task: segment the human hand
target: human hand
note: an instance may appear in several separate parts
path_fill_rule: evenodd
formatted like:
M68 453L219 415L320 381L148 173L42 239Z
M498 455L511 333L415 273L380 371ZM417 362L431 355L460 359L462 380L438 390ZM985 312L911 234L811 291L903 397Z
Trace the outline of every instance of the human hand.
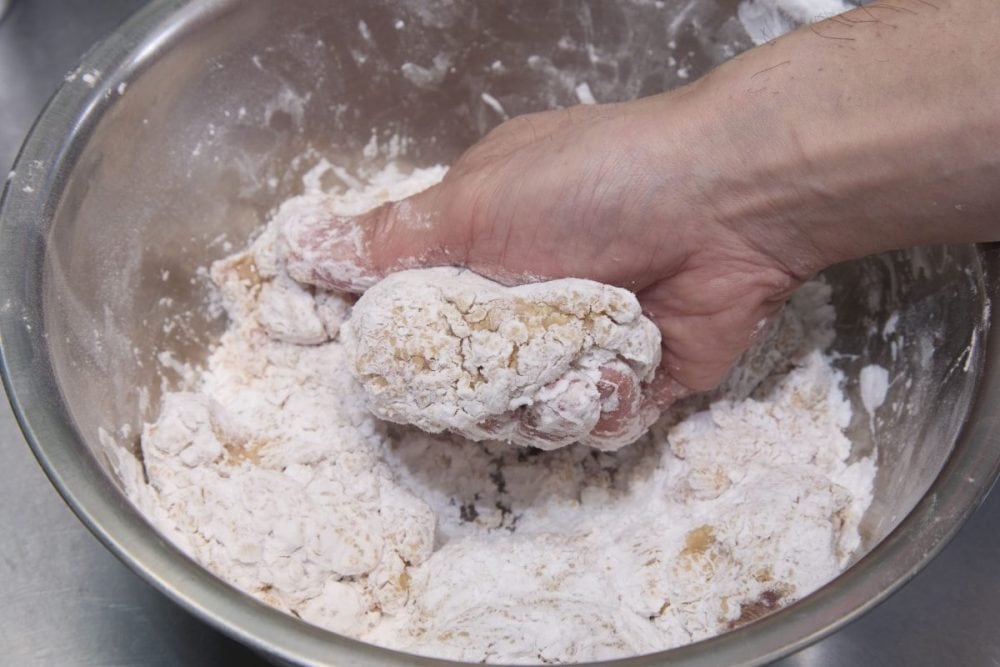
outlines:
M619 402L619 410L604 414L594 433L612 434L631 430L636 420L648 421L650 403L662 408L686 394L713 388L806 275L792 271L781 258L794 248L762 247L749 228L728 217L717 196L726 177L723 155L704 133L696 93L685 90L632 103L574 108L519 117L501 125L457 160L441 183L409 199L385 205L358 218L335 218L308 225L290 225L284 230L287 268L295 279L327 288L361 291L389 272L418 266L461 265L506 284L578 276L636 291L645 312L662 331L663 361L655 382L640 389L631 378L607 369L608 391L636 399Z
M681 395L713 387L799 283L828 264L881 251L917 245L998 240L997 159L999 79L996 68L982 67L997 49L995 5L988 0L938 5L908 0L904 9L870 5L796 32L744 54L680 90L633 102L531 114L504 123L461 157L438 187L356 218L332 219L287 230L289 272L300 281L358 292L394 269L459 264L507 284L575 275L632 289L663 334L663 366L640 404L666 405ZM629 423L634 411L604 416L603 423Z

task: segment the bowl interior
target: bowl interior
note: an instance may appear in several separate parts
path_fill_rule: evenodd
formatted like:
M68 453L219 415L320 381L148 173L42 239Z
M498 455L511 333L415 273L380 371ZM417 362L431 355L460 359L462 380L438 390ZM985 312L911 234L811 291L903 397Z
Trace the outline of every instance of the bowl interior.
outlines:
M525 112L575 104L588 93L601 102L630 99L680 85L751 45L736 17L736 2L537 2L475 3L401 1L393 3L247 0L184 8L170 30L117 69L69 84L94 87L94 104L100 105L52 213L45 258L43 308L49 353L61 394L82 441L115 484L99 430L112 434L118 446L133 451L143 421L154 419L162 390L176 382L185 365L200 362L225 323L209 302L205 266L241 246L280 201L301 191L303 175L324 159L338 167L329 185L365 178L366 169L394 158L417 166L449 161L504 118ZM880 467L874 502L864 521L862 554L876 545L912 510L947 461L972 399L981 362L987 301L979 256L972 246L894 253L836 267L827 272L838 311L836 350L856 412L850 431L859 456L877 447ZM891 385L886 401L872 417L864 410L858 377L868 363L888 368Z

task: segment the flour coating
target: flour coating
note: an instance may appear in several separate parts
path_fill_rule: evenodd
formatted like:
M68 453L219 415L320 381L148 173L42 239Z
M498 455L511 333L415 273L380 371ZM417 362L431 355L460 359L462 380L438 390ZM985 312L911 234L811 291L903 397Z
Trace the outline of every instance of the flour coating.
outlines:
M211 273L230 324L192 387L164 395L158 420L146 425L141 437L142 462L109 445L112 464L135 504L165 536L207 569L258 599L327 629L395 649L476 662L573 662L628 656L681 645L727 631L802 597L839 574L859 544L858 523L872 498L873 458L854 460L844 431L852 412L841 390L842 377L826 356L834 321L829 288L818 282L804 286L717 392L683 402L634 444L612 452L575 444L550 451L426 432L379 421L369 411L365 393L354 380L346 332L359 325L353 297L299 284L284 265L281 228L294 210L315 204L337 215L363 201L369 208L413 190L413 181L395 167L377 183L344 193L313 193L283 208L248 248L213 265ZM637 377L654 359L627 346L603 345L635 363ZM433 273L445 283L451 269ZM633 313L626 298L616 306Z
M640 412L641 385L652 379L660 359L660 335L657 326L645 316L632 292L586 280L567 279L507 287L463 269L435 268L398 272L375 285L359 299L341 333L352 371L367 394L369 406L377 417L435 433L447 430L475 440L495 439L549 450L577 442L612 451L636 440L660 415L651 405L639 420L630 420L620 429L609 433L594 429L602 415L620 410L623 399L637 404L629 409ZM606 379L613 373L617 384Z

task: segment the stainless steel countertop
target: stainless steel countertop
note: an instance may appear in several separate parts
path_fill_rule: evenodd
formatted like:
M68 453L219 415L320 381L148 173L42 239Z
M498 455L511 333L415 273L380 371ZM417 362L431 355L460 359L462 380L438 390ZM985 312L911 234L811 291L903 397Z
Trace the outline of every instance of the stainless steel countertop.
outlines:
M5 400L0 405L0 586L5 598L0 608L0 663L13 665L104 666L172 666L265 665L263 660L186 613L125 568L79 523L44 477L21 436ZM1000 494L994 493L959 535L927 569L890 600L846 629L779 663L784 667L891 665L1000 665L1000 572ZM0 25L0 172L4 175L32 121L66 73L87 48L142 4L144 0L14 0L10 12Z

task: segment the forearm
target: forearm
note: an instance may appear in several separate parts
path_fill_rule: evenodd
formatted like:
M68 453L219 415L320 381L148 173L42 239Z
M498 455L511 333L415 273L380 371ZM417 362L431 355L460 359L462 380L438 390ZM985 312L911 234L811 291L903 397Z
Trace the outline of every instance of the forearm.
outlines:
M891 3L878 2L801 30L752 51L712 73L697 92L713 106L715 142L726 144L719 154L731 156L729 167L720 170L724 193L713 202L718 216L745 226L765 244L783 245L770 236L792 234L802 251L796 271L806 272L842 260L890 249L915 245L1000 240L1000 8L994 0L895 0Z

